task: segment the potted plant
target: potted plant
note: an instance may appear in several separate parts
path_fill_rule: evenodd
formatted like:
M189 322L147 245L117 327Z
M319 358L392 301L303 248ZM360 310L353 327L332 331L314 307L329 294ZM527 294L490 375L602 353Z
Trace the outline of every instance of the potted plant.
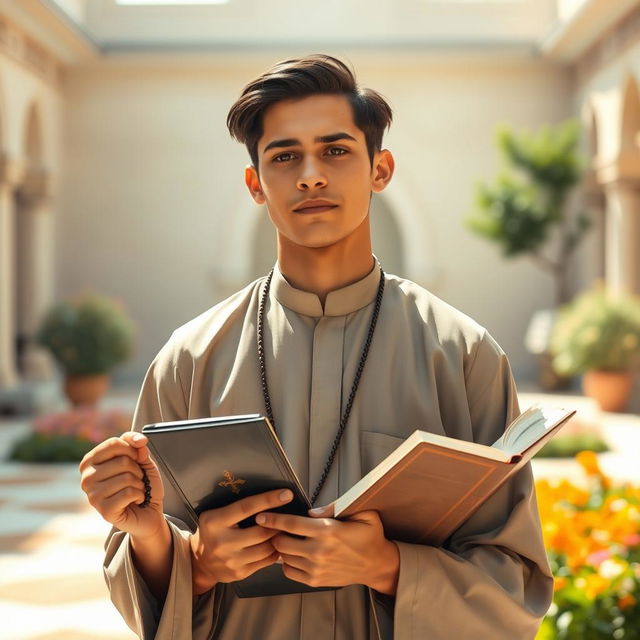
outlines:
M556 308L569 300L567 276L572 256L591 224L590 216L582 211L569 216L567 205L570 192L582 175L584 163L577 150L580 130L578 120L571 119L556 126L544 126L535 134L524 132L517 134L507 127L499 127L496 132L496 141L503 158L503 167L493 185L477 183L475 196L476 212L465 219L465 225L473 232L500 246L504 257L509 259L526 255L540 268L552 276L555 290L554 306L534 313L526 334L525 344L530 353L537 355L539 370L539 385L545 389L559 389L568 387L571 379L557 374L551 365L550 335L556 316Z
M64 391L73 405L95 405L109 387L111 369L129 358L132 352L134 326L120 302L95 293L87 293L55 305L44 317L37 335L38 342L50 350L65 374Z
M582 384L585 394L596 399L604 411L620 411L625 408L633 385L634 370L640 363L640 297L629 294L615 294L607 290L599 281L595 287L577 296L574 301L560 308L551 339L551 345L554 352L553 366L559 373L567 375L583 374Z

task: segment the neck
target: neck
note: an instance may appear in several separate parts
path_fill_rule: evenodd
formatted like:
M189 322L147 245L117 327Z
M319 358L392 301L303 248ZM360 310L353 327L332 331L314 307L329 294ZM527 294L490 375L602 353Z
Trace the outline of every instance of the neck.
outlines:
M374 265L371 244L368 218L355 232L340 242L327 247L311 248L294 244L279 234L278 241L278 261L281 272L290 284L296 288L316 294L323 305L329 292L349 285L363 278L370 272Z

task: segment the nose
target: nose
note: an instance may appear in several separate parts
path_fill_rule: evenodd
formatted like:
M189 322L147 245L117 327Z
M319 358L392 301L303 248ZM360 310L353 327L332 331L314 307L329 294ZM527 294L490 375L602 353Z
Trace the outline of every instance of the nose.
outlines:
M320 169L320 168L313 158L309 158L302 164L302 170L297 180L297 187L302 190L312 189L326 186L327 182L327 178Z

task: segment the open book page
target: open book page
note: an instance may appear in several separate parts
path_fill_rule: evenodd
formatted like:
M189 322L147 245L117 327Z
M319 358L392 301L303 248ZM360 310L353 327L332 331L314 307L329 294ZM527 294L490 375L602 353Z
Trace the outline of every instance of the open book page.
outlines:
M568 414L567 410L562 408L548 407L536 404L525 411L509 425L503 434L492 446L510 455L514 455L522 453L539 440L563 418Z

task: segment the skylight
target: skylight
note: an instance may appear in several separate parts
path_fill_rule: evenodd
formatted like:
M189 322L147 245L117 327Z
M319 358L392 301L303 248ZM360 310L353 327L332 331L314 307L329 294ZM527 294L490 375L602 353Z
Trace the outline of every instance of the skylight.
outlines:
M214 5L227 3L230 0L115 0L117 5Z

